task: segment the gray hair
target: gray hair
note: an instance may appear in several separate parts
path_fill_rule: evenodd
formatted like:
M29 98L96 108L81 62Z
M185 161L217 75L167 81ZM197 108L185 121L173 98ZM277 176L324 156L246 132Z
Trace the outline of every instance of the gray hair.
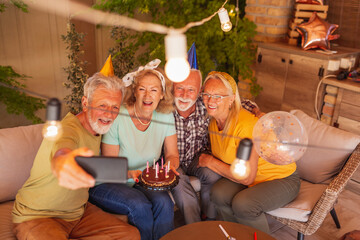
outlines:
M199 89L201 89L202 85L202 74L200 70L196 69L190 69L190 72L197 72L200 78L200 85Z
M90 102L92 101L92 97L95 90L99 87L103 87L106 89L111 90L115 90L113 91L119 90L122 92L122 96L124 96L124 86L122 80L115 76L104 76L102 73L98 72L89 78L88 78L84 86L84 95L88 100Z

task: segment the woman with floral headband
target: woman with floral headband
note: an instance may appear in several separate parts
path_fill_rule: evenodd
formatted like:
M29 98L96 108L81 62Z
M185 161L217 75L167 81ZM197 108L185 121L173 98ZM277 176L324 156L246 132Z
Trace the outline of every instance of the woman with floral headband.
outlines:
M177 140L173 114L173 106L172 85L162 70L157 67L161 61L156 59L135 71L126 75L123 80L128 87L125 95L124 104L120 109L119 115L115 120L109 132L103 136L101 148L103 155L112 156L123 156L128 158L128 184L116 184L106 183L98 185L90 190L90 201L100 207L113 213L128 215L128 221L139 229L142 239L158 239L174 228L173 221L174 213L173 209L174 205L167 192L158 192L146 190L133 182L138 182L138 178L147 165L147 161L151 162L160 157L163 144L166 162L170 161L171 169L176 173L179 163L179 156L177 146Z
M209 132L212 155L206 154L202 154L199 159L199 167L207 167L223 177L213 185L211 193L211 199L215 204L218 211L223 220L241 223L258 229L265 232L269 232L268 224L264 213L283 206L290 202L297 196L300 185L299 177L296 171L296 164L294 163L287 165L275 165L267 162L258 156L253 147L249 160L250 166L250 173L248 177L241 180L234 177L230 170L230 165L235 159L237 148L241 138L252 138L252 134L253 128L258 119L252 114L241 107L240 98L236 84L234 80L229 74L222 72L210 72L205 80L202 97L208 113L211 117L209 125Z

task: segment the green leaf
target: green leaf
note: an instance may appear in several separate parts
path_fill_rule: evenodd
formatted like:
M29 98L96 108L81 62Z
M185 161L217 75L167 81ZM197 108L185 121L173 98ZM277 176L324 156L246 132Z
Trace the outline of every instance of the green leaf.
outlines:
M26 13L28 13L28 8L27 3L26 5L23 1L19 0L11 0L11 3L21 10L22 11Z
M40 123L43 121L34 113L40 109L45 108L44 99L34 97L27 95L24 93L26 86L22 81L26 81L24 80L29 77L17 73L9 66L0 66L0 83L2 83L0 86L0 101L6 105L6 109L9 114L14 114L18 115L23 114L26 118L34 123Z

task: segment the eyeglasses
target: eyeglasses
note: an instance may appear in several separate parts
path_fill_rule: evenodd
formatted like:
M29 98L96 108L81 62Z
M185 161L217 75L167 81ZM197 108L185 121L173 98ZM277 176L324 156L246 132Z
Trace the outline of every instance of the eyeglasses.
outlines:
M202 92L204 93L201 93L202 98L207 101L211 99L210 98L214 99L217 102L221 102L223 98L230 97L229 95L225 96L219 95L213 95L206 93Z

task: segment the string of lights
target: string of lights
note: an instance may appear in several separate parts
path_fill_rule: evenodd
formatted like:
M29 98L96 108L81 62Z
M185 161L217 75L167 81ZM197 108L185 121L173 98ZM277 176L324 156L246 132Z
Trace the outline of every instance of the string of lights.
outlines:
M146 31L162 34L166 34L165 41L165 48L166 60L165 71L170 80L177 82L185 80L190 73L190 66L187 60L187 45L185 32L192 27L200 26L209 21L216 15L218 14L220 21L222 30L226 32L232 30L232 25L227 11L224 7L229 0L226 0L218 10L208 17L196 22L191 22L181 28L168 27L163 25L149 22L144 22L114 13L105 12L83 5L79 3L67 0L53 0L50 4L48 0L24 0L24 2L34 9L45 11L51 10L60 15L80 20L97 25L119 26L141 32Z
M53 11L60 15L84 21L91 23L95 25L114 26L120 26L137 31L142 32L147 31L162 34L168 34L174 31L181 33L184 33L188 30L193 27L200 26L209 21L221 11L223 11L225 5L227 4L228 0L226 0L218 10L208 17L198 21L189 23L185 26L177 29L159 24L148 22L144 22L131 18L114 13L104 12L79 3L67 0L54 0L49 4L48 0L24 0L24 2L32 8L44 11Z
M221 24L221 29L225 32L232 30L232 25L227 11L224 7L228 0L226 0L218 10L208 17L196 22L190 22L182 28L177 29L149 22L145 23L137 20L116 14L103 12L81 4L67 0L54 0L49 3L48 0L23 0L30 6L40 10L53 11L60 15L85 21L90 23L113 26L119 26L138 31L149 31L161 34L166 34L165 39L165 48L166 60L165 71L170 80L176 82L180 82L186 79L190 72L190 66L187 60L187 46L185 32L189 29L196 26L200 26L209 21L217 14ZM288 164L299 159L290 154L289 146L296 146L298 151L303 154L306 148L311 148L340 151L349 151L349 149L309 145L306 137L305 145L298 142L299 138L295 141L284 141L277 139L272 141L261 139L257 139L254 135L252 140L226 134L215 132L209 130L209 135L213 134L220 135L225 138L235 138L240 140L235 159L231 165L230 169L236 179L243 179L247 177L250 171L249 159L253 144L263 144L259 149L255 146L257 152L262 157L263 147L270 149L270 155L280 158L280 163L277 159L275 164ZM49 100L47 106L47 121L43 130L44 137L54 140L61 135L62 128L60 122L60 113L61 103L58 99L45 97ZM139 119L146 120L161 124L171 124L150 119ZM235 9L237 16L239 15L238 0L237 0ZM112 112L118 114L128 117L135 117L127 114ZM281 156L275 152L286 152L286 156ZM305 138L306 133L300 138ZM98 108L88 107L94 110ZM237 17L235 26L238 24ZM99 109L101 112L106 110ZM37 95L43 98L44 96Z

